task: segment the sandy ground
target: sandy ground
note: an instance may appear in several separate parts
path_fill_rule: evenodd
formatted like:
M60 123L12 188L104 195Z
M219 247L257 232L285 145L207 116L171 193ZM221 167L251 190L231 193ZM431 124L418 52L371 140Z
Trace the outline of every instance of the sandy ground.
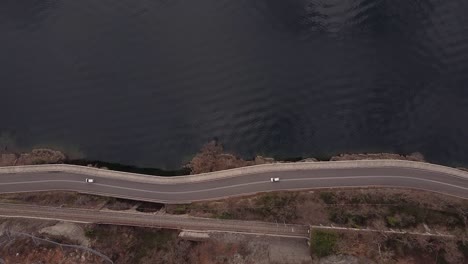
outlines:
M230 234L216 233L209 235L213 240L229 244L242 244L245 248L240 252L244 251L245 255L243 259L239 258L239 263L252 263L265 264L276 263L301 264L312 263L308 246L306 240L302 239L277 237L273 237L238 234Z
M67 238L72 241L76 241L79 244L83 246L88 247L90 246L90 242L89 239L85 237L83 228L77 224L64 222L60 222L52 226L45 227L39 230L39 233L43 234L47 234L55 236L63 236Z
M298 263L303 264L308 263L312 263L310 255L310 251L306 241L301 239L279 238L273 238L269 243L269 258L272 262L283 263Z

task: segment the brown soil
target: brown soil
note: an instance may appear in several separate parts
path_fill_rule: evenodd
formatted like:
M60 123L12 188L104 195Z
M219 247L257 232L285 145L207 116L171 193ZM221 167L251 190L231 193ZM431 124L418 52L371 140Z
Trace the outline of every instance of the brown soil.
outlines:
M61 263L65 264L88 263L105 263L98 256L69 248L65 248L61 249L60 247L46 243L35 243L32 239L25 237L17 237L7 241L7 245L0 248L0 254L3 261L2 263L22 263L26 264L41 263Z
M427 237L426 236L404 235L362 232L341 231L339 232L333 231L339 236L335 250L336 254L350 255L363 257L374 260L378 263L466 263L467 259L459 248L460 241L456 239Z
M39 237L50 239L56 242L67 244L77 244L76 242L65 237L59 236L52 236L45 234L39 234L40 230L54 226L58 222L54 221L33 220L23 219L0 219L0 259L4 261L0 263L63 263L102 263L101 258L81 250L65 247L61 248L53 244L37 240L35 241L28 237L14 233L15 232L27 233ZM11 230L13 233L7 233Z
M222 145L216 141L211 141L202 147L200 151L195 156L187 165L191 170L191 174L205 173L241 167L264 164L269 163L280 162L282 161L276 161L272 158L265 158L261 156L257 156L254 160L245 160L229 153L225 153ZM343 154L331 157L329 161L358 160L368 160L385 159L404 160L425 162L424 156L420 153L416 152L409 155L403 155L388 153L376 153L354 154ZM299 162L312 162L319 161L315 158L307 158L297 161Z
M45 192L16 193L10 193L0 194L0 202L13 203L21 203L37 205L42 206L54 206L58 207L61 206L81 208L88 208L90 209L99 208L106 204L110 198L100 196L77 193L78 192L54 191L49 191Z
M188 263L212 264L265 263L272 263L269 254L272 239L267 237L256 237L239 235L219 234L212 234L210 239L202 242L197 242L182 240L176 236L178 232L174 231L145 228L114 226L95 225L93 226L88 226L87 232L92 238L92 244L93 248L110 257L116 264L121 263L154 263L183 264ZM285 242L283 246L289 246L294 245L294 241L282 239ZM282 248L278 244L276 248ZM306 244L302 241L304 247Z
M388 153L377 153L355 154L341 154L337 156L330 157L330 161L356 160L372 160L383 159L404 160L424 162L425 162L424 156L420 153L416 152L409 155L403 155Z
M199 153L197 153L187 166L191 169L191 174L194 174L210 172L235 168L256 165L269 163L273 163L274 159L270 158L266 158L258 156L253 160L247 161L235 156L236 155L224 153L222 145L215 141L213 141L203 146Z
M54 150L48 149L34 149L28 153L0 153L0 166L28 165L47 164L53 164L62 163L65 161L66 157L62 152Z

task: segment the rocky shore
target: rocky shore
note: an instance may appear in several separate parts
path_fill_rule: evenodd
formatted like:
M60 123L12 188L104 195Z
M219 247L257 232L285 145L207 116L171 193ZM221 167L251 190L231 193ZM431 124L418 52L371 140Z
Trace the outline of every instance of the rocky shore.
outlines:
M222 145L215 141L212 141L202 147L199 153L196 154L192 159L186 166L190 168L191 174L196 174L216 171L229 169L248 166L272 163L277 162L272 158L267 158L260 156L256 156L254 160L245 160L234 155L233 154L225 153Z
M64 163L66 159L66 155L59 151L48 149L34 149L30 152L26 153L7 153L9 152L0 153L0 166L11 166L26 165L49 164L53 164Z
M273 158L268 158L260 156L256 156L253 160L245 160L232 154L224 152L223 146L219 143L215 141L211 141L202 147L199 153L197 153L191 161L185 166L190 169L191 174L195 174L211 172L235 168L249 166L272 163L279 162L286 162L284 161L276 160ZM420 153L416 152L409 155L403 155L388 153L342 154L336 156L332 156L329 161L360 160L379 160L383 159L404 160L425 162L424 156ZM313 158L305 158L295 161L298 162L315 162L320 160Z
M416 152L409 155L402 155L389 153L385 153L353 154L341 154L337 156L330 157L330 161L353 160L379 160L383 159L404 160L424 162L425 162L424 156L420 153Z
M65 154L59 151L50 149L34 149L30 152L24 153L16 153L0 152L0 166L34 165L41 164L46 164L69 163L78 165L104 167L115 170L156 175L167 175L167 176L205 173L242 167L281 162L287 162L268 157L258 156L251 160L245 160L231 153L225 152L223 146L216 141L211 141L203 146L199 152L195 155L189 163L179 170L167 171L154 168L139 168L132 166L102 162L82 160L68 160ZM403 155L388 153L343 154L331 157L329 161L358 160L374 160L383 159L404 160L425 162L424 156L420 153L415 152L409 155ZM294 160L297 162L315 162L320 160L313 158L300 158ZM291 160L286 161L291 163Z

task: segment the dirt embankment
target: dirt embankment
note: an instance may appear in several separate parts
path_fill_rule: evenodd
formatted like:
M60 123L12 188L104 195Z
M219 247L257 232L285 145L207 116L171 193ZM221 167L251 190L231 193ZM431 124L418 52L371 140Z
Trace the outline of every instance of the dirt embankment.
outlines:
M223 146L219 143L215 141L212 141L202 147L201 149L186 166L191 169L191 174L205 173L241 167L279 162L284 162L282 161L277 161L272 158L267 158L260 156L256 156L254 160L245 160L236 156L233 154L224 152ZM385 159L404 160L425 162L424 156L420 153L416 152L409 155L403 155L388 153L376 153L354 154L343 154L331 157L329 161L358 160L370 160ZM318 161L316 158L305 158L296 162L313 162Z
M233 154L224 152L223 145L214 140L203 146L200 150L185 167L190 169L190 174L195 174L211 172L241 167L280 162L272 158L257 156L252 160L245 160ZM43 164L51 164L64 163L67 157L62 152L50 149L35 149L27 153L14 153L0 152L0 166L30 165ZM352 160L365 160L388 159L418 161L425 162L424 158L422 154L416 152L409 155L403 155L387 153L353 154L343 154L331 157L329 161ZM315 158L311 157L298 160L297 162L310 162L319 161ZM90 163L88 166L92 166Z
M0 202L5 203L13 203L28 204L42 206L54 206L59 207L61 206L77 208L85 208L94 209L101 208L109 203L113 199L108 197L84 194L76 193L78 192L60 191L45 191L43 192L12 193L4 193L0 194Z
M66 156L62 152L54 150L48 149L34 149L28 153L0 153L0 166L28 165L47 164L53 164L62 163L66 160Z
M191 169L191 174L196 174L216 171L229 169L248 166L270 163L276 162L271 158L266 158L258 156L253 160L244 160L232 154L225 153L222 145L215 141L212 141L207 144L203 146L199 153L197 153L187 166Z
M424 162L425 162L424 156L420 153L416 152L409 155L403 155L388 153L376 153L354 154L341 154L337 156L330 157L330 161L356 160L374 160L383 159L404 160Z

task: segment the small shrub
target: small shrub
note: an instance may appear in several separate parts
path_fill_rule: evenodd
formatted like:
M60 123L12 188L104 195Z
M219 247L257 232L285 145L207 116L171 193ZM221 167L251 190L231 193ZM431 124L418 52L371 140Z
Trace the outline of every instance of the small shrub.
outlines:
M400 225L400 223L398 219L394 216L388 216L386 217L386 221L388 225L388 226L392 227L396 227Z
M419 224L426 223L430 225L442 225L450 227L465 227L464 220L460 215L455 212L435 210L434 209L424 208L418 207L418 205L399 205L391 208L389 216L396 217L400 220L399 225L394 226L396 227L405 228L417 226ZM387 222L391 227L391 225L387 218Z
M166 230L156 231L152 231L148 230L147 232L142 232L138 234L138 241L132 249L135 252L134 263L141 263L140 260L154 250L167 250L173 240L175 239L172 231Z
M314 254L319 257L324 257L329 255L335 252L335 249L338 238L337 234L333 232L323 231L318 230L313 232L312 232L310 241L311 253Z
M368 218L373 216L356 214L347 212L346 210L340 209L333 209L329 211L329 220L333 222L334 223L342 225L348 224L354 227L365 226L367 223Z
M358 215L352 214L348 216L349 222L351 222L352 226L357 227L366 225L367 222L367 218L361 215Z
M222 219L233 219L233 215L231 213L227 212L224 212L220 214L220 216L219 214L217 218Z
M349 223L348 222L348 215L343 211L345 210L335 209L330 211L329 212L329 220L337 224L341 224L341 225Z
M183 205L178 205L174 208L173 213L174 214L186 214L188 211L188 207L190 206L186 205L182 204Z
M464 243L463 241L458 241L457 244L458 250L463 254L465 258L468 258L468 243Z
M252 213L259 214L264 218L272 220L274 219L280 221L290 221L297 218L296 206L297 200L297 194L289 194L291 193L283 194L278 194L274 193L272 194L266 194L259 197L255 202L256 208L251 211Z
M94 238L96 237L96 233L94 229L89 228L88 227L85 231L84 235L88 238Z
M335 194L334 194L330 192L321 192L320 194L320 198L327 204L336 204L336 198Z

